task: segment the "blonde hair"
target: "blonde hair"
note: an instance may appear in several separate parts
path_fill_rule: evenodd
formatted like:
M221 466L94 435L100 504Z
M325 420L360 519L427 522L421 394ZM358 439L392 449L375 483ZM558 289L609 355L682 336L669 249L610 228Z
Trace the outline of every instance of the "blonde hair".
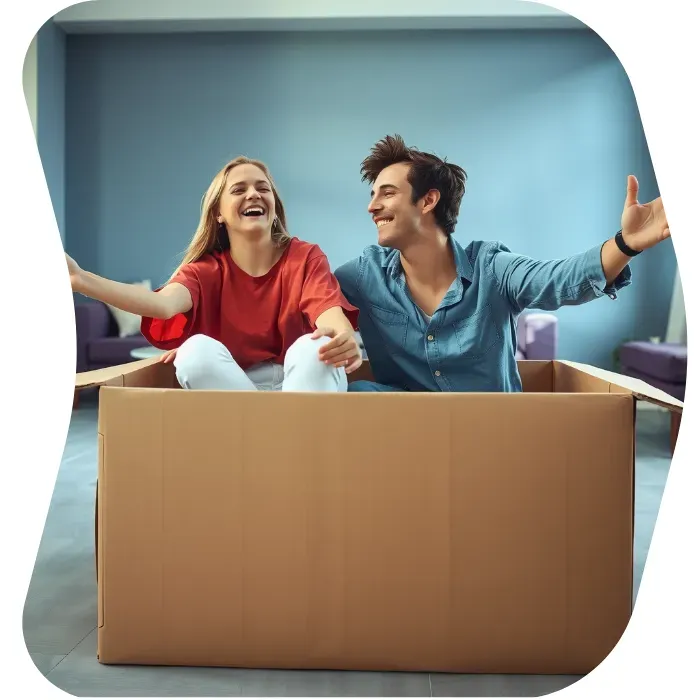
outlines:
M184 254L183 260L173 274L171 280L180 268L201 258L207 254L228 249L230 244L225 226L217 221L217 209L229 172L238 165L249 164L256 166L263 172L270 183L274 197L276 217L272 227L272 236L273 244L281 247L292 239L287 230L285 210L268 168L263 162L243 156L239 156L229 162L216 174L201 201L201 212L199 224L191 241Z

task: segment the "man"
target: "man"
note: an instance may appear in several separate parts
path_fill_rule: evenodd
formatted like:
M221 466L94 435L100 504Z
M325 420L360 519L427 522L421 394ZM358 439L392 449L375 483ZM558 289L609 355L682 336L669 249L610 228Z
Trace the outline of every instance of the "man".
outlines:
M373 184L368 210L377 226L378 243L335 271L345 297L360 310L360 331L376 382L358 381L351 383L350 391L488 391L511 392L523 390L516 362L516 321L525 308L554 310L564 305L580 305L605 295L615 299L617 292L632 281L628 263L632 257L671 236L661 198L644 205L637 202L638 182L630 175L620 232L601 245L562 260L538 261L513 253L500 242L475 241L463 248L452 238L465 188L466 174L462 168L405 145L401 137L387 137L377 143L362 164L362 179Z

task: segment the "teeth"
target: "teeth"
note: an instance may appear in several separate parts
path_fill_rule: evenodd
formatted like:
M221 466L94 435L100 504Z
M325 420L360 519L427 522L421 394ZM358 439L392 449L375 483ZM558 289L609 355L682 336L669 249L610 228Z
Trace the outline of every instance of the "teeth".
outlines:
M243 212L244 214L245 215L250 214L261 215L264 213L262 209L258 207L252 207L247 209Z
M390 223L391 220L389 219L381 219L377 221L377 226L380 227L381 227L389 223Z

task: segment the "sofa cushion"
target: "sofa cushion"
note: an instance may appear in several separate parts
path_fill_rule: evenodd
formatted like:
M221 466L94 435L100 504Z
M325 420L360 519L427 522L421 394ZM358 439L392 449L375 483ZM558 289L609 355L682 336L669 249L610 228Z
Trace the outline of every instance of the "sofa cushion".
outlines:
M675 343L656 343L644 341L635 341L623 345L620 349L620 363L623 367L640 372L646 376L655 378L672 384L685 382L687 367L687 346Z
M636 378L676 398L681 401L685 401L685 382L670 382L662 380L656 377L651 376L635 369L622 366L622 372L624 375Z

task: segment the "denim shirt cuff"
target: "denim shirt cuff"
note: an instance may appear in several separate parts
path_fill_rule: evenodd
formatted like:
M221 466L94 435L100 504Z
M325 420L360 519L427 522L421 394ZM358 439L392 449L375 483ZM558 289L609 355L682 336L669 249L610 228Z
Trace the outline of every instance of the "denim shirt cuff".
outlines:
M585 254L585 262L588 279L594 292L598 297L606 295L613 299L617 298L617 292L631 283L631 271L628 264L612 283L608 285L602 264L602 244L589 249Z

